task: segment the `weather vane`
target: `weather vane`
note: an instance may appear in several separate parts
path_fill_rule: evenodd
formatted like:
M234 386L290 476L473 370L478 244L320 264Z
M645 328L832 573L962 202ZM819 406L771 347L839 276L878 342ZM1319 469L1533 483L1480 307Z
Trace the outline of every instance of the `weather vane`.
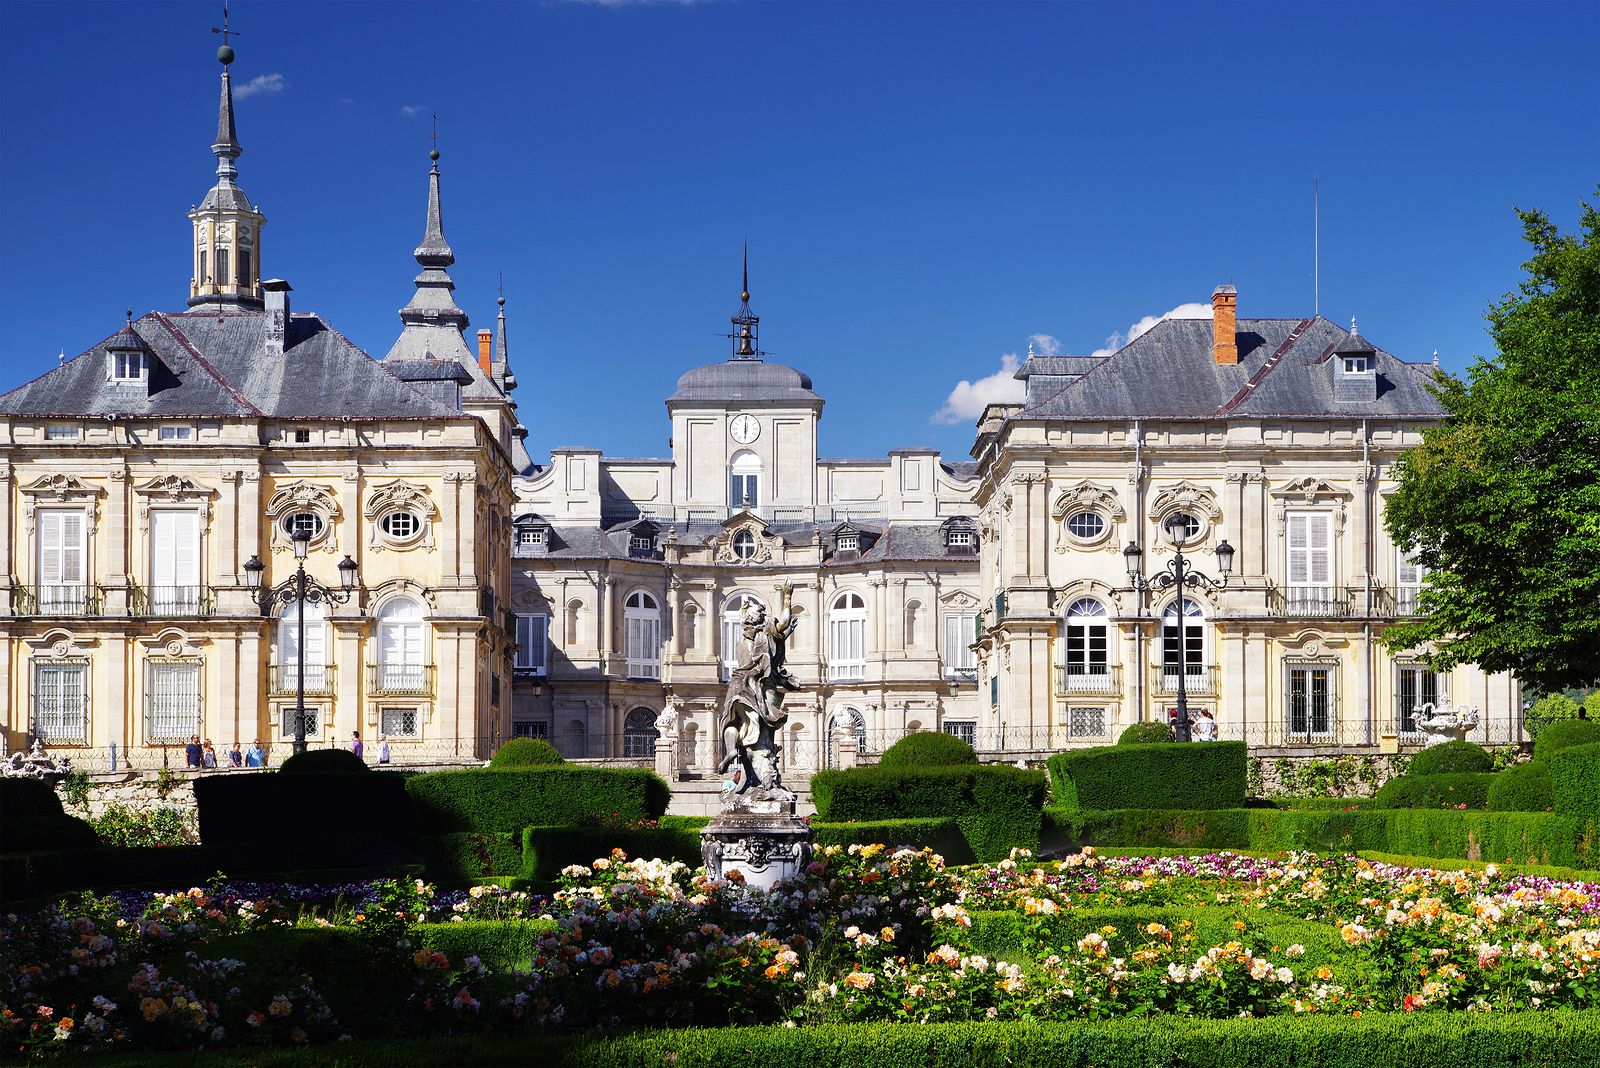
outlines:
M235 36L240 35L238 31L232 31L229 27L229 15L227 2L224 0L223 7L224 15L222 27L212 27L211 32L217 34L221 34L224 46L228 46L228 39L230 35Z

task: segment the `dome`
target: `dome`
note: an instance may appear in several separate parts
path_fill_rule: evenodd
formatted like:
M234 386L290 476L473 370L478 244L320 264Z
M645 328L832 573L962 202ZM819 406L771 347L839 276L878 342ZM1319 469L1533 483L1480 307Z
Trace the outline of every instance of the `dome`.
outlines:
M676 391L666 400L669 405L702 402L742 402L767 401L821 403L822 399L812 391L812 382L808 375L788 366L755 359L736 359L720 363L704 365L687 372L678 379Z

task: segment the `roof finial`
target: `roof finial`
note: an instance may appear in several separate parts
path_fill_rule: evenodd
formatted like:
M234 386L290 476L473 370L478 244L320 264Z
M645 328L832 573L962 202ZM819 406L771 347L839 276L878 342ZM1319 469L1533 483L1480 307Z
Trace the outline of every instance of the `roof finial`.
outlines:
M1434 349L1432 356L1432 365L1436 370L1439 366L1439 357L1438 350Z
M1028 359L1033 359L1035 355L1034 345L1034 341L1030 338L1028 345L1027 356Z
M1359 336L1359 333L1357 325L1357 319L1355 315L1352 315L1351 321L1350 334L1353 336Z
M429 174L429 191L424 239L414 252L418 262L425 267L443 267L454 263L453 252L443 234L439 160L440 154L437 144L436 115L432 135L434 147L427 154L432 162Z
M736 330L730 336L734 341L734 352L733 359L759 359L761 353L757 345L759 318L754 315L749 305L748 264L748 247L747 242L744 247L741 305L738 313L730 320Z

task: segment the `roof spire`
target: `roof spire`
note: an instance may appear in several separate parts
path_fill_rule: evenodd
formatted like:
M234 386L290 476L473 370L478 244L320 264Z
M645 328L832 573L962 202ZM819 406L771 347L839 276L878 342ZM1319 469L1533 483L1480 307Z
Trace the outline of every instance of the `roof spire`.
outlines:
M442 358L456 360L469 369L477 366L476 357L470 352L462 335L469 325L468 315L456 304L453 294L455 286L446 269L455 262L452 249L444 237L442 220L440 154L436 147L427 153L431 162L424 238L413 253L422 270L414 279L415 289L410 301L399 313L405 328L386 359Z
M493 376L502 384L502 388L508 391L514 387L515 378L510 375L507 342L505 303L503 280L502 272L497 301L498 307L494 355L491 365Z
M1350 334L1354 337L1359 335L1357 324L1357 317L1352 314L1351 321Z
M429 191L424 239L414 252L419 263L426 268L435 267L444 268L454 262L453 252L443 234L440 182L441 177L438 162L440 155L437 144L436 115L433 135L433 146L428 154L432 163L429 175Z
M261 249L260 238L265 219L237 183L238 171L235 161L243 152L237 136L230 69L236 55L228 39L239 34L230 27L228 5L224 2L222 26L211 29L224 40L215 53L221 67L219 108L215 139L210 149L217 158L216 180L199 206L188 212L192 225L192 271L188 304L193 307L260 309L263 301L260 285Z
M753 314L749 304L750 295L748 281L748 247L747 242L744 248L741 305L738 313L730 320L735 328L734 334L729 335L734 341L733 360L750 359L759 359L762 354L758 346L758 336L759 318Z
M222 34L223 42L217 51L217 57L223 68L221 75L221 93L216 143L212 145L212 150L219 160L217 172L219 178L230 182L238 174L233 162L243 151L238 143L234 116L230 74L227 68L235 59L234 49L228 44L228 36L237 36L237 31L232 31L228 25L228 6L224 3L223 27L212 27L212 33Z

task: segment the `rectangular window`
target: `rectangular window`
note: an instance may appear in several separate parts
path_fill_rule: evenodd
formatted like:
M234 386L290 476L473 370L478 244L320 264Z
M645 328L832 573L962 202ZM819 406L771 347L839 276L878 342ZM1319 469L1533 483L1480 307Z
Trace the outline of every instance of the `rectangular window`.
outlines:
M48 441L79 440L81 436L80 428L76 425L68 424L50 424L45 427L44 439Z
M190 510L158 509L151 512L151 586L149 592L149 609L156 614L198 612L201 600L199 569L200 538L198 513Z
M290 705L280 708L279 723L279 739L292 740L295 736L294 721L296 709ZM320 707L308 706L305 709L305 736L310 739L318 736L320 725Z
M512 737L522 737L545 740L549 740L549 725L547 721L527 721L514 721L512 727Z
M113 356L113 381L133 382L142 381L145 375L146 362L144 354L133 352L115 352Z
M415 738L420 734L418 709L414 707L382 707L380 711L380 733L389 738Z
M517 614L516 619L516 639L518 646L514 666L517 671L543 676L547 671L548 614Z
M630 538L630 555L636 557L649 557L653 555L655 547L655 541L653 537L635 535Z
M969 548L973 546L975 541L973 531L954 529L948 533L947 545L951 548Z
M34 663L34 732L45 745L79 743L88 741L88 663L81 661L50 661Z
M1107 717L1105 708L1097 707L1069 707L1067 721L1069 737L1074 739L1085 738L1103 738L1107 735L1106 727Z
M837 551L842 553L845 552L856 552L859 548L859 535L855 534L840 534L837 539Z
M944 672L947 677L974 678L977 665L976 654L971 646L975 639L976 614L971 612L952 612L944 615Z
M859 680L864 678L866 655L865 630L865 617L852 617L830 619L829 678L835 680Z
M1068 623L1066 630L1066 664L1068 676L1105 676L1108 672L1108 626L1104 623Z
M38 601L41 611L81 615L86 610L88 595L86 580L86 513L81 509L39 509L36 519L38 532Z
M943 732L958 738L976 749L976 723L969 721L946 721L943 726Z
M1431 704L1437 707L1447 702L1443 684L1444 677L1422 666L1416 665L1398 665L1397 669L1396 692L1396 728L1401 735L1412 735L1420 733L1415 721L1422 715L1421 706Z
M150 742L186 742L189 737L200 732L200 663L196 660L147 662L146 691L147 714L146 735Z
M1291 739L1324 736L1332 734L1333 720L1332 667L1290 663L1287 667L1287 733Z
M517 531L517 543L522 546L542 546L545 541L545 531L541 528L525 528Z
M165 425L158 428L158 441L169 442L192 441L194 437L194 427Z
M1373 367L1364 356L1343 356L1342 360L1343 372L1350 375L1363 375L1372 373Z
M293 443L300 444L305 444L311 442L311 433L309 428L294 428L290 433L290 439Z
M631 614L625 611L625 648L628 678L658 679L660 675L660 622L658 613L644 614Z
M209 277L208 272L208 252L203 249L199 251L199 265L197 283L203 287L207 282Z
M230 281L230 274L229 270L231 257L229 248L224 247L217 249L216 268L216 282L220 285L228 285Z
M1292 614L1327 615L1334 611L1332 551L1332 516L1325 512L1297 512L1286 515L1287 535L1287 610Z
M732 478L732 499L731 504L735 507L746 507L753 508L759 506L759 474L734 474Z
M1398 554L1396 578L1396 609L1399 614L1414 614L1418 609L1419 596L1427 574L1427 569L1415 559L1415 552L1409 553L1402 549Z
M237 278L240 286L249 286L251 281L251 252L245 248L237 251Z

